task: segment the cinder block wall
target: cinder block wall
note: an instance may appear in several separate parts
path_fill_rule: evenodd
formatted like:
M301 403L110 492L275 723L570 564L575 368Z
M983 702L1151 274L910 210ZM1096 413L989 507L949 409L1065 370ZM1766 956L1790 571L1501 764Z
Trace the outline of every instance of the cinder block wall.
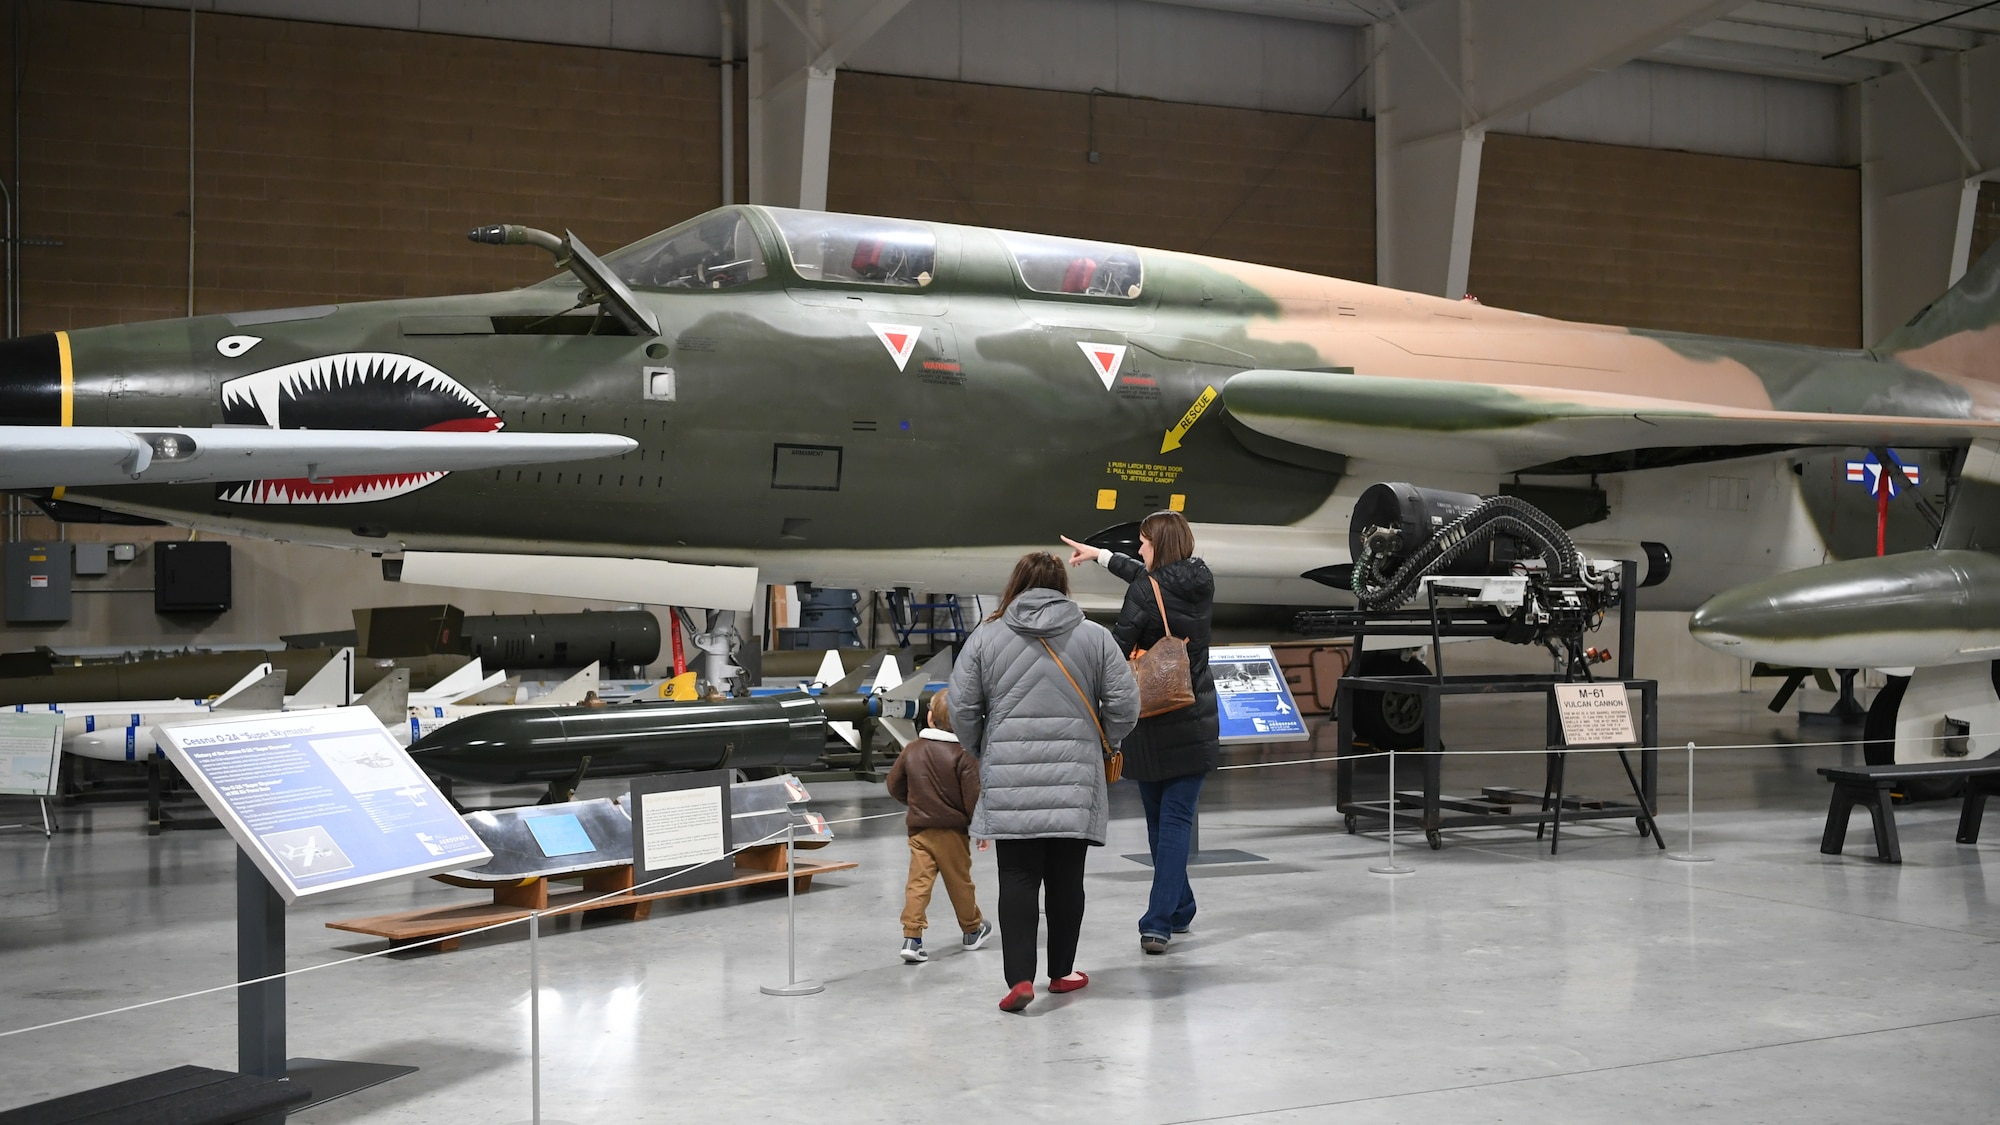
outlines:
M196 313L507 288L548 276L554 268L539 250L478 246L463 237L474 226L503 220L576 233L594 248L610 249L715 206L721 197L716 72L706 61L683 57L201 13L197 18L194 69L194 305ZM23 4L22 213L26 232L64 244L22 251L24 332L185 315L188 307L189 21L186 12L66 1Z
M1837 346L1860 346L1860 195L1858 170L1516 136L1490 135L1484 146L1468 290L1486 303L1566 319Z
M842 74L838 80L829 177L830 208L1098 238L1250 261L1367 281L1374 278L1373 127L1364 121L868 74ZM1096 163L1089 162L1094 101Z
M1970 247L1969 262L1976 262L1985 251L2000 240L2000 182L1988 181L1981 184L1976 204L1975 221Z

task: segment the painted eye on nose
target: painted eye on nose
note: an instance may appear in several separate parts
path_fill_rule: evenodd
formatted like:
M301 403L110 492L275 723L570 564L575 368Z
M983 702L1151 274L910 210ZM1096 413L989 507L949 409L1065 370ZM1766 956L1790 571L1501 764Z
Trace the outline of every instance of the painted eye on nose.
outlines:
M228 358L239 357L261 342L261 338L248 335L234 335L221 339L216 346L219 353Z

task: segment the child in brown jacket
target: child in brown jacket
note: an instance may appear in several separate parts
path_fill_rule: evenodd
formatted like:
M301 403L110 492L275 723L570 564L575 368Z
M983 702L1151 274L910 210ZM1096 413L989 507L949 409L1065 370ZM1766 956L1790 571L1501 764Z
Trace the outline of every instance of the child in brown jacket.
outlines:
M911 857L902 922L905 937L899 955L907 963L928 961L922 939L935 880L941 876L956 913L965 950L979 949L994 930L978 909L971 874L971 846L967 829L980 792L977 761L961 749L951 724L945 690L932 698L928 714L930 728L904 748L893 764L887 780L888 794L909 806L906 822Z

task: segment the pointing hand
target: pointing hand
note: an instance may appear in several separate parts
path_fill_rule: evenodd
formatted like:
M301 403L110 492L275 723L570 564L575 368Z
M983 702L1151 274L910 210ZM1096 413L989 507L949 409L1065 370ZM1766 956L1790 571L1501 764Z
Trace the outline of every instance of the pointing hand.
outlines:
M1068 561L1069 566L1075 567L1087 562L1095 561L1100 555L1100 549L1077 541L1065 536L1060 536L1063 542L1072 547L1072 553Z

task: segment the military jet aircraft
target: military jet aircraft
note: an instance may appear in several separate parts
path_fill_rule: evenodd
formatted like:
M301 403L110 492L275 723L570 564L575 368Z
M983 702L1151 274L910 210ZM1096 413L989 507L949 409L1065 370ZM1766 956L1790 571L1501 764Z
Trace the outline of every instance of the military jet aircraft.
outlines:
M1347 560L1348 515L1362 489L1389 480L1484 494L1518 483L1565 486L1583 501L1574 537L1594 557L1644 559L1657 583L1648 607L1692 609L1732 588L1853 555L1801 479L1827 449L1936 450L1953 498L1939 532L1901 530L1901 538L1978 551L2000 436L2000 253L1990 254L1950 293L1875 350L1815 348L1573 323L1291 271L1093 240L746 205L714 211L599 258L576 237L505 225L473 231L475 241L547 249L566 272L510 292L211 316L56 333L0 343L0 426L178 433L197 447L211 435L261 433L271 442L361 429L378 435L612 435L637 444L617 457L483 469L250 471L210 484L107 484L99 477L36 495L55 513L94 507L208 529L401 555L404 580L613 596L632 564L673 565L687 605L744 608L756 581L991 590L1020 552L1098 528L1114 539L1150 510L1184 510L1226 602L1326 604L1338 595L1302 575ZM1702 635L1742 655L1763 655L1790 615L1768 599ZM1867 630L1841 633L1817 663L1894 666L1907 654ZM1922 601L1944 561L1926 551L1889 564ZM1979 604L1969 648L2000 644L2000 615Z

